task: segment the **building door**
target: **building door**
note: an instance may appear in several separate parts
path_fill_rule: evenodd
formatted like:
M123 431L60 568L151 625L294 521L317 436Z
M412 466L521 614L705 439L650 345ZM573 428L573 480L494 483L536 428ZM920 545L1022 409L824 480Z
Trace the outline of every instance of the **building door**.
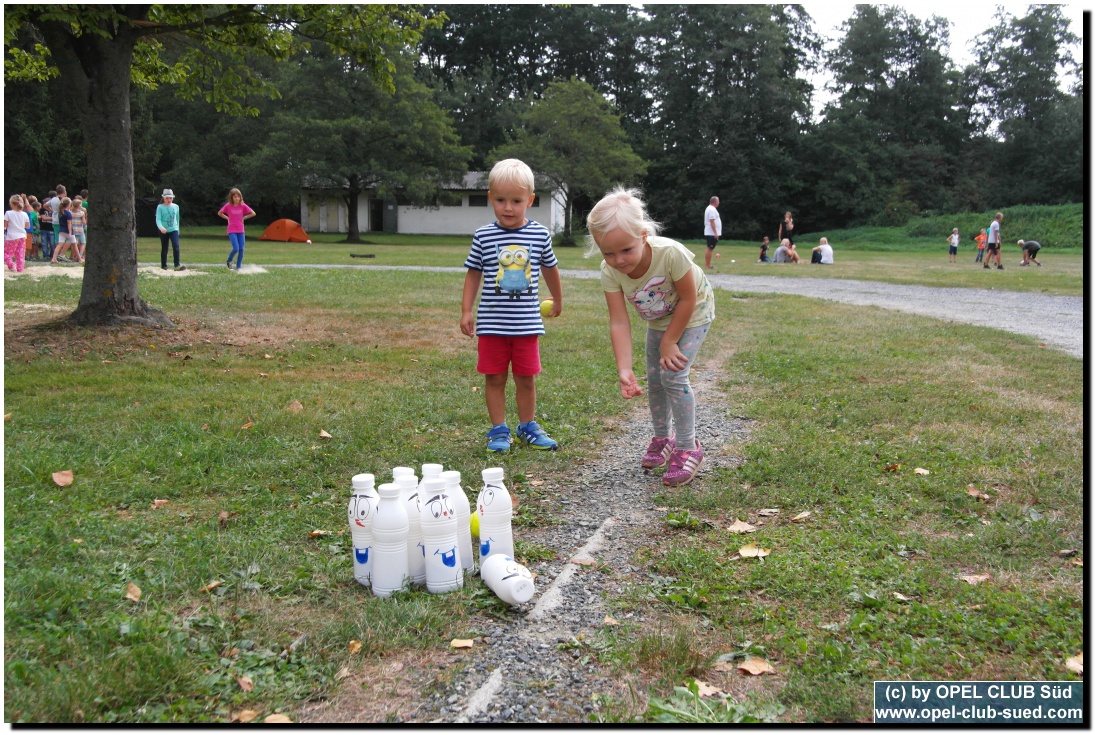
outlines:
M380 232L384 231L384 201L378 198L370 198L370 206L369 231Z

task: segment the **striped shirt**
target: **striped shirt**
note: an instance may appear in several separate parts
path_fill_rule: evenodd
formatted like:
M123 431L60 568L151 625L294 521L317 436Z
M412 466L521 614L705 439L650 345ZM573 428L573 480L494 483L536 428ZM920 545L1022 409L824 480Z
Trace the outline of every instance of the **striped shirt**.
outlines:
M530 221L518 230L507 230L495 223L479 228L474 234L470 252L464 264L465 268L482 272L482 288L477 313L476 335L515 336L542 335L545 331L539 308L538 286L541 267L557 267L558 262L551 245L551 235L544 226L534 221Z

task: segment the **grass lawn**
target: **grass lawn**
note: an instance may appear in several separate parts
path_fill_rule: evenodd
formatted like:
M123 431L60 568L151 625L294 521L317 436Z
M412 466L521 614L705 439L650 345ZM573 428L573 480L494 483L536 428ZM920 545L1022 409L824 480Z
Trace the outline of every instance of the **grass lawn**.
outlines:
M885 250L869 250L870 243L858 238L849 249L842 249L834 233L835 265L823 267L804 264L797 266L756 263L758 245L733 241L720 243L716 251L721 257L714 261L720 273L733 275L832 278L840 278L920 285L998 289L1078 296L1083 294L1084 261L1081 249L1043 249L1039 258L1045 265L1041 268L1018 268L1021 254L1016 246L1004 246L1005 271L986 271L974 262L975 250L961 249L959 263L948 263L946 244L906 237L908 248L900 251L888 243ZM352 265L444 266L461 268L470 246L469 237L405 235L366 232L363 244L345 244L344 235L315 233L312 245L257 240L262 228L252 226L245 252L245 262L259 265L297 263ZM226 260L229 248L227 238L220 227L197 227L181 231L183 263L221 264ZM600 258L584 258L584 248L555 248L563 269L597 269ZM160 248L159 239L139 238L138 258L141 263L159 263ZM685 242L701 262L705 245L699 240ZM372 258L354 258L350 254L372 254ZM803 243L804 255L808 258L810 248Z
M565 451L488 458L481 448L486 420L472 342L459 334L460 273L285 269L244 276L219 268L204 274L141 278L141 296L176 319L178 330L70 331L45 324L44 306L61 316L78 301L80 281L59 277L5 280L5 719L10 722L225 722L242 711L292 714L304 701L337 691L343 667L368 668L409 651L426 657L446 651L451 638L469 637L473 612L502 609L477 580L459 593L376 599L353 581L345 516L351 474L434 461L462 471L468 487L483 467L500 462L519 494L533 477L565 478L572 462L589 454L605 419L623 415L597 282L565 281L566 311L542 343L546 372L538 381L541 417ZM689 491L662 497L673 518L747 519L759 528L747 537L677 522L636 562L651 569L614 604L657 611L661 628L606 637L595 656L624 675L638 669L657 698L688 677L701 677L718 655L757 654L777 663L778 676L759 679L749 705L782 705L784 721L870 721L870 682L876 679L1075 679L1063 662L1084 649L1083 556L1061 557L1059 549L1083 549L1083 362L1010 334L841 304L818 311L798 297L718 293L719 317L705 347L733 414L749 418L753 434L737 448L742 465L709 473ZM1044 269L993 272L995 287L1026 288L1043 276L1051 293L1082 291L1081 257L1046 252ZM381 264L461 265L467 243L400 244L370 246ZM183 234L184 261L217 263L228 254L226 238ZM903 257L940 263L938 272L886 255L922 282L950 284L943 249ZM301 247L252 241L246 259L259 265L290 261ZM345 262L363 246L315 245L316 262ZM772 551L766 559L729 560L750 540ZM847 252L848 269L881 280L856 258L875 254ZM141 240L141 261L158 261L158 245ZM597 264L564 251L564 268ZM73 484L58 488L51 475L71 469ZM775 272L737 257L743 272ZM957 578L965 574L990 575L976 586ZM970 484L990 497L980 501L967 493Z

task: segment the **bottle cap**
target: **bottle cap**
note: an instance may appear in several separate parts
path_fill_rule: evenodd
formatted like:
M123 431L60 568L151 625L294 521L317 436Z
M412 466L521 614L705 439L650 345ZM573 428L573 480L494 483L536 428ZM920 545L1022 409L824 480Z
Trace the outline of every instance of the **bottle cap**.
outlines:
M454 470L448 470L440 473L439 477L444 480L447 486L459 485L461 480L461 472Z
M443 470L443 465L434 463L427 463L422 465L421 469L423 478L435 476L439 475Z
M446 485L445 481L438 477L426 477L423 482L423 490L427 497L436 494L440 494L445 489Z
M364 473L353 476L352 481L352 486L355 491L370 490L374 488L375 479L373 474Z
M504 472L503 468L488 468L481 471L483 481L487 483L496 482L501 482L504 477Z
M382 483L377 489L380 496L387 498L398 498L401 491L401 486L396 483Z
M407 467L402 466L398 467L393 467L392 472L393 480L397 480L401 476L411 474L409 475L414 475L414 469L411 467Z

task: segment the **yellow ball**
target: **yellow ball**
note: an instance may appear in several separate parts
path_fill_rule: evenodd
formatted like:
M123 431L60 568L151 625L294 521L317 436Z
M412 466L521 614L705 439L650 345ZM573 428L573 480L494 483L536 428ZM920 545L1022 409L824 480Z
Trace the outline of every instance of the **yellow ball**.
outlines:
M470 516L470 529L472 537L479 538L479 520L478 516L477 511L473 511Z
M554 305L552 299L547 299L542 301L540 305L540 313L545 317L549 316Z

